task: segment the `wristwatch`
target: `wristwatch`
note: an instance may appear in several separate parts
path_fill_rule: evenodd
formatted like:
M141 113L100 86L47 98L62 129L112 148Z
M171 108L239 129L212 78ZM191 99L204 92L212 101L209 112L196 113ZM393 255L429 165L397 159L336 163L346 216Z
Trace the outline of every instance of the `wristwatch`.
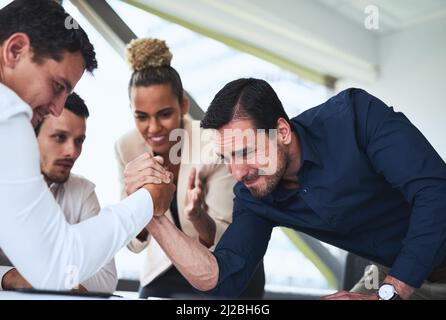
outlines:
M381 300L401 300L401 298L393 285L388 283L383 283L379 288L377 292L380 301Z

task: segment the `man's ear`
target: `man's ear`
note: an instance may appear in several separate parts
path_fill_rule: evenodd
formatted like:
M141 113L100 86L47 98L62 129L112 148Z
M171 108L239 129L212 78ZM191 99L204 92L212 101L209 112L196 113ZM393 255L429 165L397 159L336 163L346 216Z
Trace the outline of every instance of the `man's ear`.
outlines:
M27 34L23 33L15 33L4 41L2 47L2 51L3 61L5 65L11 68L15 67L22 57L30 53L31 51L31 45L30 40Z
M189 112L190 104L189 99L187 95L188 94L184 94L183 99L181 105L181 110L183 116Z
M278 141L285 145L287 145L291 143L292 139L292 130L289 123L283 118L279 118L277 121L277 135Z

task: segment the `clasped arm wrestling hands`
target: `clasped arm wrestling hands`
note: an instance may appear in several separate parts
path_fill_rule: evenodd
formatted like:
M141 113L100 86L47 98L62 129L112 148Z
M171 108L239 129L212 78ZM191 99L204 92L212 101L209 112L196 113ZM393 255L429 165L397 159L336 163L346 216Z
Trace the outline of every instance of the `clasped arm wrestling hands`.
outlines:
M126 165L124 172L124 180L127 194L131 194L142 187L146 188L151 194L154 201L154 218L162 216L170 206L175 188L173 181L173 174L163 167L164 161L163 157L157 156L152 157L149 153L144 153ZM196 168L192 168L188 180L188 184L184 201L184 212L185 216L194 226L200 235L199 239L201 243L208 247L212 246L214 243L215 232L216 228L214 220L208 214L208 207L205 201L205 195L203 182L200 178L196 183L197 177ZM148 232L146 228L136 237L142 241L147 239Z
M149 192L163 189L167 192L161 200L155 197L163 208L154 213L154 216L164 215L164 212L169 208L175 188L173 184L173 174L163 167L164 161L162 157L158 156L152 157L149 153L144 153L126 165L124 172L124 178L126 193L130 195L142 187L146 188ZM204 195L203 184L201 180L195 183L196 177L196 170L194 167L189 174L188 184L185 201L185 216L191 221L199 219L203 213L207 213L207 206L204 200Z
M152 157L148 154L143 154L126 166L124 173L126 192L130 194L142 187L146 188L151 193L155 207L153 218L137 238L144 241L150 233L183 276L198 290L207 291L215 287L218 279L218 266L215 258L210 252L208 248L214 244L216 231L215 221L209 216L204 194L204 182L197 178L197 172L195 168L190 171L184 202L184 215L192 224L198 234L198 240L189 236L177 229L175 225L164 216L171 203L175 189L173 182L174 175L163 167L164 161L159 157Z
M155 217L164 215L165 211L169 208L176 188L173 182L173 174L163 167L164 159L159 156L152 157L149 153L144 153L126 165L124 172L125 191L129 195L141 188L145 188L150 193L153 200L153 216Z
M153 212L154 217L162 216L169 207L176 187L173 183L173 174L168 171L162 166L164 160L160 157L153 157L146 153L138 157L127 165L124 174L126 189L127 194L131 194L143 187L150 193L153 200L154 209ZM15 268L5 274L1 280L2 287L6 290L25 288L31 288L31 286ZM85 288L79 285L79 288L72 290L79 292L86 292ZM140 235L144 232L147 239L147 232L145 228Z

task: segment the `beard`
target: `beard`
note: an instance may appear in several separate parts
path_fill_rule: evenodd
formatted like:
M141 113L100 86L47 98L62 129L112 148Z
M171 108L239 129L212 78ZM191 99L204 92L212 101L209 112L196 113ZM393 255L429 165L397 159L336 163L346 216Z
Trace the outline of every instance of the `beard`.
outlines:
M45 173L43 174L45 178L46 181L52 183L56 183L60 184L64 183L69 179L70 173L69 171L67 174L58 173L54 173L48 172L50 173Z
M277 169L273 174L269 175L262 175L265 181L265 185L255 188L251 188L247 187L254 198L260 199L270 194L274 190L275 190L278 185L282 179L288 167L289 160L285 152L282 148L279 148L277 154ZM250 180L256 177L249 177ZM260 176L258 172L256 176Z

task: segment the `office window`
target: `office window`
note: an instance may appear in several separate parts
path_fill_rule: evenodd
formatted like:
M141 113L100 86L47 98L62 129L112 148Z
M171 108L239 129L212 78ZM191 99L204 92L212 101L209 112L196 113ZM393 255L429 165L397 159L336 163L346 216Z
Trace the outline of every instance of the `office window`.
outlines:
M201 108L205 111L216 93L229 81L243 77L253 77L265 79L273 86L280 98L289 116L292 117L309 108L317 105L326 100L331 92L325 87L305 80L272 64L245 53L233 49L215 40L203 36L173 23L168 22L156 16L117 0L107 1L138 37L151 37L165 40L173 53L172 65L177 69L182 78L184 87L193 97ZM304 291L297 288L329 289L329 285L325 279L311 262L300 252L294 246L280 229L275 229L265 259L265 266L268 289L280 291ZM334 254L338 254L337 250L330 248Z

